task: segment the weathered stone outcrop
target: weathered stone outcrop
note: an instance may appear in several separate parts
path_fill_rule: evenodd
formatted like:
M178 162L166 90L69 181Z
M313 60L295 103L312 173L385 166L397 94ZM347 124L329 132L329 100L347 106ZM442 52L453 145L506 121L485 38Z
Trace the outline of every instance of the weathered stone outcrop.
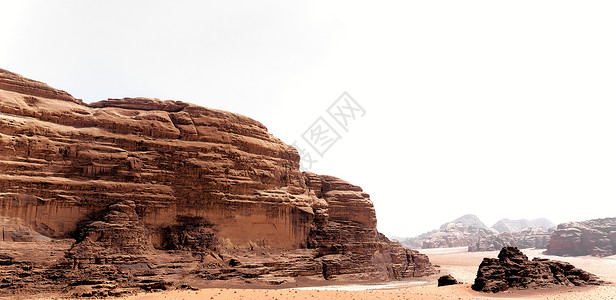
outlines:
M252 242L264 242L273 247L292 249L305 245L313 215L312 205L319 200L306 187L303 176L297 168L299 156L296 151L269 134L263 125L246 117L175 101L162 101L151 99L131 99L103 101L88 106L67 99L43 98L40 93L24 94L2 91L0 134L2 149L0 158L2 199L1 215L27 220L29 226L52 237L67 237L75 230L77 223L103 210L120 199L130 199L136 202L136 209L146 227L153 230L152 241L159 248L164 242L160 237L162 227L177 224L176 216L199 216L218 225L218 230L236 246L246 246ZM12 73L1 72L3 78L21 78L15 82L30 82Z
M437 281L437 285L438 287L459 284L459 283L452 275L448 274L449 275L446 275L439 277Z
M356 274L363 274L368 278L383 278L383 274L387 274L391 278L414 277L425 276L434 272L426 256L413 250L403 248L400 244L391 242L376 230L376 216L368 194L364 193L361 188L339 179L331 176L320 176L310 173L306 173L311 190L317 191L316 195L328 204L328 209L315 209L315 221L309 240L309 246L318 249L319 259L323 261L324 275L327 279L333 275ZM369 261L379 261L379 264L370 264Z
M605 218L603 219L597 219L579 222L574 222L559 224L551 237L546 253L548 254L566 256L577 256L590 255L602 257L605 256L616 255L616 218Z
M164 287L169 278L231 279L244 278L279 283L295 276L314 276L327 279L398 278L431 274L435 271L425 256L389 240L376 231L376 217L370 197L359 187L334 177L299 172L299 152L271 135L262 124L244 116L206 108L183 102L141 98L113 99L87 104L49 86L0 69L0 216L8 229L32 241L40 236L55 239L75 238L75 243L55 266L64 273L57 276L59 283L81 282L74 278L97 276L99 282L122 281L125 288L142 276L145 288ZM168 263L179 257L183 264ZM187 274L178 275L177 269L184 269ZM113 294L111 287L104 295Z
M592 274L575 267L567 262L556 261L545 259L535 258L531 261L521 251L514 247L504 247L498 255L498 259L492 258L485 258L480 265L472 289L485 292L498 292L510 289L547 288L557 286L574 286L597 285L604 283L596 276Z
M50 99L56 99L82 104L84 103L80 100L76 99L66 92L52 88L44 83L26 78L14 73L1 69L0 70L0 90L15 92L19 94ZM34 98L28 97L26 101L35 101Z
M509 232L504 232L497 235L482 237L475 243L468 245L468 252L487 251L494 251L507 246L513 246L520 249L531 248L545 249L550 241L550 237L554 230L553 228L527 228L519 231Z
M75 262L73 267L83 269L88 268L93 265L108 264L122 264L145 263L147 262L146 254L151 250L152 246L145 233L144 227L139 223L139 219L135 209L136 206L134 202L129 200L110 205L102 220L90 221L82 225L79 232L77 232L77 239L74 245L67 253L67 257Z

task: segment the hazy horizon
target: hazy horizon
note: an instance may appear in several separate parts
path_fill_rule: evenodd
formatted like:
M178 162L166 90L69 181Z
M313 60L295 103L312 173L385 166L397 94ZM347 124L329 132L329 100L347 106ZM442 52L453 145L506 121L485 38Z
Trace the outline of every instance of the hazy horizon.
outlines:
M513 4L488 1L453 1L427 2L387 1L378 3L317 1L306 3L274 1L180 2L149 1L147 5L121 1L87 3L79 1L0 1L0 32L5 39L0 50L0 67L68 92L87 102L126 97L147 97L178 100L246 115L266 125L270 132L289 145L302 140L302 135L320 116L332 123L341 137L312 167L311 172L336 176L362 187L370 195L377 213L379 231L391 236L415 236L468 213L477 215L488 227L500 219L545 218L556 223L614 216L616 169L616 101L616 52L614 2L579 3L570 1L517 1ZM346 91L366 112L356 117L346 128L334 123L326 110Z

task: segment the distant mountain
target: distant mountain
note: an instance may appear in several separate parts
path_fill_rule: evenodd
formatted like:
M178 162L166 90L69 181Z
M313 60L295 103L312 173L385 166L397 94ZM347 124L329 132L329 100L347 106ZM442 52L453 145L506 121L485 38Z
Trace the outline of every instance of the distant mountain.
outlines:
M405 246L413 248L440 248L453 247L468 246L472 244L476 244L480 239L490 237L499 233L495 230L488 227L476 216L471 214L467 214L444 224L438 229L427 232L415 237L409 238L397 239Z
M513 220L504 218L498 221L492 227L501 233L506 232L513 232L522 230L528 228L552 228L557 226L549 220L545 218L531 219L521 219Z
M554 228L529 227L518 231L505 232L490 236L481 237L478 242L469 245L468 250L470 252L485 251L492 251L500 249L507 246L514 246L521 249L532 248L544 249L548 246L551 236L554 231Z
M464 225L465 227L469 227L473 226L474 227L486 229L489 228L475 215L471 214L467 214L465 215L460 217L450 222L444 224L439 228L443 229L448 226L448 224L454 223L458 223Z
M472 225L467 225L463 223L454 222L450 222L443 227L438 231L430 235L429 238L422 242L422 248L443 248L467 246L477 243L479 240L496 235L498 232L491 228Z
M411 238L397 238L403 245L412 248L440 248L468 246L470 251L482 251L497 250L505 246L515 246L521 248L545 248L553 231L554 224L545 218L530 220L524 219L516 220L503 219L496 223L493 228L487 226L475 215L471 214L467 214L444 224L438 230L433 230Z

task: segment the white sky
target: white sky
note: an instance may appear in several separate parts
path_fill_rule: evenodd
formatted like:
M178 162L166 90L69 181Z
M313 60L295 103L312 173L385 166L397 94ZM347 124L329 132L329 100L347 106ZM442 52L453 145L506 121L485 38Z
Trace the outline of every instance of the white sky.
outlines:
M366 115L352 123L348 132L340 131L343 137L311 168L315 173L335 175L365 188L376 206L380 230L388 235L409 236L425 232L466 213L475 213L490 226L500 218L524 218L547 217L554 222L616 216L616 17L616 4L612 1L379 1L367 2L299 1L0 1L0 67L62 89L87 102L119 97L140 96L179 100L247 115L265 124L271 132L290 145L346 90L366 110Z

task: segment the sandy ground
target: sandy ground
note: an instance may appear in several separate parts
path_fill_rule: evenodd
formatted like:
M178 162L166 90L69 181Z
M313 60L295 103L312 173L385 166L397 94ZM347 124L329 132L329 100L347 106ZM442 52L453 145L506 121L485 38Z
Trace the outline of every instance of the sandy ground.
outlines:
M302 299L330 299L341 300L374 299L394 300L399 299L577 299L616 299L616 285L576 288L578 287L537 290L515 291L494 294L481 293L471 290L470 286L474 279L477 268L483 257L497 257L498 251L469 253L464 246L460 248L434 249L422 250L434 264L440 265L443 274L450 274L465 283L456 286L436 287L435 277L420 279L415 282L393 282L383 286L367 285L350 285L317 287L310 289L229 289L214 288L195 291L174 291L136 295L127 298L133 300L150 300L173 299L193 300L200 299L269 299L273 300ZM530 257L543 257L567 261L579 267L595 274L610 282L616 282L616 257L601 258L587 257L576 257L572 258L541 255L541 250L523 250Z

